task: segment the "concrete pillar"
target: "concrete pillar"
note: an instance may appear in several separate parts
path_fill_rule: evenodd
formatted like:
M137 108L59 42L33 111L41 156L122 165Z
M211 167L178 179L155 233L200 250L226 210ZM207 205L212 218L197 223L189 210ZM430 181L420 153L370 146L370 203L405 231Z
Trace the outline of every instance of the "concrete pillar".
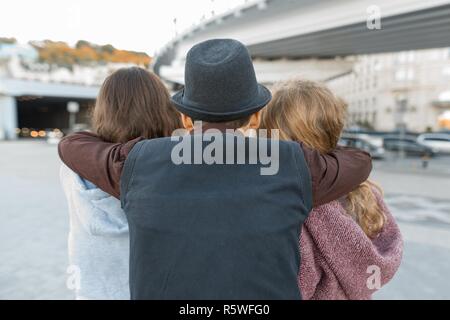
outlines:
M17 138L16 129L18 126L17 110L17 106L16 99L10 96L0 96L0 139L12 140Z

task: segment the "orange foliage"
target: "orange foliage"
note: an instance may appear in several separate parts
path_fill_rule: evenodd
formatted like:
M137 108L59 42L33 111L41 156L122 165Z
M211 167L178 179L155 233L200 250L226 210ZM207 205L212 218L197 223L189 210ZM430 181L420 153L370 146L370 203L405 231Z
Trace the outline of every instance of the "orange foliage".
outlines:
M130 63L138 65L149 66L152 60L147 54L143 53L116 49L110 45L100 46L84 41L79 41L74 49L64 42L55 42L47 40L39 43L35 42L30 43L38 50L40 60L45 63L63 66L70 66L74 64L80 64L103 63L109 62L118 63Z

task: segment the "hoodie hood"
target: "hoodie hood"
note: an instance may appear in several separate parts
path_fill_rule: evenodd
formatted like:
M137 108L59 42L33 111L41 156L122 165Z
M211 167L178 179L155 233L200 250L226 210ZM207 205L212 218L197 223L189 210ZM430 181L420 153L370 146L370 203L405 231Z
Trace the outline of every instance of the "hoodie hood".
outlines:
M72 204L82 225L87 232L93 235L104 236L115 236L128 234L128 225L126 217L123 211L119 200L94 186L91 187L89 182L83 179L63 164L60 172L61 178L66 194L71 193Z

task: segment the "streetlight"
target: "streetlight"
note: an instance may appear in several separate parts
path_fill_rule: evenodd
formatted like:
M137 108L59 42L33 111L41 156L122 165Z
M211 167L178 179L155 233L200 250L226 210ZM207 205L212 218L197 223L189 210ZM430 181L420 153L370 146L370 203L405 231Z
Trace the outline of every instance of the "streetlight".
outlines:
M408 101L406 97L402 96L401 97L397 99L397 127L399 130L399 158L404 160L405 156L405 148L404 143L406 135L406 127L407 125L405 119L405 115L407 111L407 109Z
M215 13L214 0L211 0L211 7L212 5L211 12L211 16L214 17L215 15Z
M176 38L178 35L177 24L177 20L176 16L173 20L174 32L174 37Z
M67 105L67 110L69 113L69 129L72 130L74 129L76 121L76 115L79 111L80 107L78 102L70 101Z

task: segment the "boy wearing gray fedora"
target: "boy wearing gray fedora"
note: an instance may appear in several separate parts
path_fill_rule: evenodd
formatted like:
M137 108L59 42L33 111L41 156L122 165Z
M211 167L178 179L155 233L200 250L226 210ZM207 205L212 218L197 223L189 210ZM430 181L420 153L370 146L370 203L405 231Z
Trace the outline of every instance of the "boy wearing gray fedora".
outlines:
M130 238L130 290L132 299L301 299L297 281L301 258L299 254L299 237L302 224L313 207L329 202L347 194L367 179L371 170L371 158L366 152L340 147L330 154L324 155L297 142L280 141L275 144L269 139L262 139L256 148L252 144L255 138L244 134L259 127L260 110L272 99L269 90L257 82L250 55L246 47L238 41L229 39L215 39L200 43L190 50L186 59L185 88L173 96L172 101L181 114L184 127L190 134L182 137L145 140L138 138L125 144L113 144L102 141L94 134L83 132L66 136L59 145L59 153L63 162L82 177L120 199L129 224ZM214 155L235 161L176 163L173 159L173 152L181 140L190 143L192 153L183 150L183 156L194 157L198 156L194 146L199 140L203 151L216 141ZM260 158L260 150L264 145L279 163L277 174L267 175L261 174L264 163ZM203 121L202 130L195 130L195 121Z

